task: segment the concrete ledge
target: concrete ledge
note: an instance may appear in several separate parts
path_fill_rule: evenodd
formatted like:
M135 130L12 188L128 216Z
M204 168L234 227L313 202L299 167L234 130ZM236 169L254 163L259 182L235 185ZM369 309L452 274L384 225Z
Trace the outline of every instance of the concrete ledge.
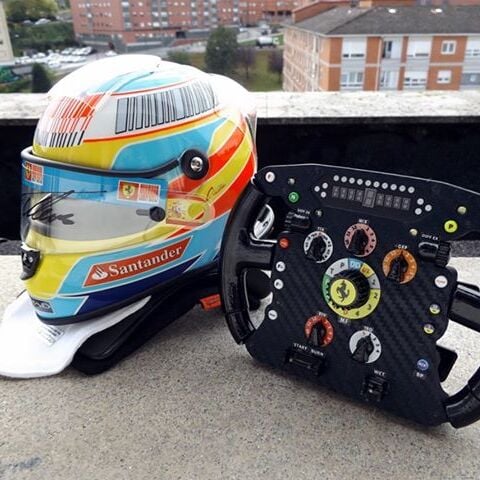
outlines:
M428 429L356 403L310 383L278 372L254 362L243 348L234 344L221 313L205 313L197 309L183 317L113 370L96 377L86 377L71 369L55 377L26 381L0 379L0 479L205 479L209 480L268 479L337 480L358 478L361 471L370 480L441 479L478 480L480 469L480 423L458 431L447 425ZM460 356L449 383L450 392L460 387L480 364L479 336L452 324L452 331L442 339L442 344L455 347ZM23 287L18 279L20 263L17 257L0 257L0 319L4 308ZM480 260L456 259L454 263L463 273L464 281L480 282L478 271L474 267Z
M438 91L430 92L312 92L299 93L283 92L258 92L253 94L257 102L259 124L300 124L365 123L384 122L387 118L390 123L414 123L425 122L429 123L462 122L473 123L480 119L480 91L442 92ZM46 94L0 94L0 125L34 125L47 105Z

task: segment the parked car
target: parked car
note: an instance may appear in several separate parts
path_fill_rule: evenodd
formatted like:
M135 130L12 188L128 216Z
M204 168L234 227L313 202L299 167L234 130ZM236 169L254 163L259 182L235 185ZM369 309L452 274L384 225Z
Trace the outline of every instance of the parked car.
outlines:
M264 35L261 36L256 39L256 45L261 48L266 47L270 47L275 46L275 43L272 37Z
M35 22L35 25L43 25L51 22L52 21L46 18L41 18L39 19Z

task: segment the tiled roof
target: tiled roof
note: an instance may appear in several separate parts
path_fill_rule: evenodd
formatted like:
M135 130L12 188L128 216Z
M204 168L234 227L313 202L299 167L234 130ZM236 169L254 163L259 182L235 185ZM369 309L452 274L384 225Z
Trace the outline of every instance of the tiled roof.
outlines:
M403 7L388 7L358 8L338 7L327 11L293 25L295 27L305 30L326 35L392 34L480 34L480 6L444 6L440 7L422 6L405 6Z

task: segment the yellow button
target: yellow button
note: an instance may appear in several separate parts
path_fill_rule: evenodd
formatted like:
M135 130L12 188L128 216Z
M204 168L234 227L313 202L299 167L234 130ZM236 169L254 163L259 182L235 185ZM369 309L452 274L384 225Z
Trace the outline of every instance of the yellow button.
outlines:
M444 229L446 232L451 234L456 232L458 229L458 223L454 220L447 220L444 224Z
M372 268L368 265L365 263L364 263L361 268L360 271L366 278L369 278L372 274L373 276L374 272Z

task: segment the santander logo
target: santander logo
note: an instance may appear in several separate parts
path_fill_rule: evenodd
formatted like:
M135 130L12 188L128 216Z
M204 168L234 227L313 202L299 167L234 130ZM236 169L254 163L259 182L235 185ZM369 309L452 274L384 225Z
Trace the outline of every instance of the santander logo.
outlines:
M161 248L148 253L110 262L96 264L91 267L84 283L84 286L94 286L119 280L141 274L149 271L176 260L182 257L187 246L191 239L191 237L165 247Z

